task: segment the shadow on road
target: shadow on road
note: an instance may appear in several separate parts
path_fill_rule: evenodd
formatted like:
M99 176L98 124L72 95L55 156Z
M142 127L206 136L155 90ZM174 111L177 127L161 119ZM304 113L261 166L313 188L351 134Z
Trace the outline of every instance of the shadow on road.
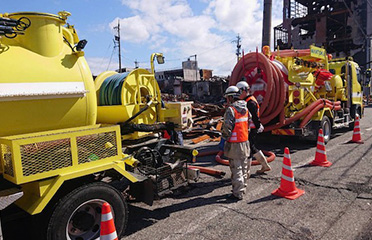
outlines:
M134 233L150 226L161 220L162 220L170 216L170 214L180 211L201 207L208 205L218 204L225 203L225 204L234 203L233 201L226 201L226 195L224 195L209 197L208 198L200 197L194 198L187 201L160 208L154 210L150 210L135 206L129 204L129 211L130 213L128 221L130 223L136 223L134 224L129 224L124 236L129 236Z

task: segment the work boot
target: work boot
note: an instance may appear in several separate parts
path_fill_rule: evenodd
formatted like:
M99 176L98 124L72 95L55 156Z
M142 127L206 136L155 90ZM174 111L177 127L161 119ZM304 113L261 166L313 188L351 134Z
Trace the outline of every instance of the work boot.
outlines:
M262 167L261 169L256 171L256 174L261 174L267 171L270 171L271 169L271 168L268 163L265 156L262 152L263 151L261 151L257 152L257 153L253 155L256 159L261 165Z

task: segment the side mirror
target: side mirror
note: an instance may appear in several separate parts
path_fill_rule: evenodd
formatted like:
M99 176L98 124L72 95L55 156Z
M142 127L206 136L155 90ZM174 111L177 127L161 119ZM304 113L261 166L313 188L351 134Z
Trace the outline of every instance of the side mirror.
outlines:
M156 57L158 65L159 64L164 64L165 60L164 62L164 56L160 55L157 55Z

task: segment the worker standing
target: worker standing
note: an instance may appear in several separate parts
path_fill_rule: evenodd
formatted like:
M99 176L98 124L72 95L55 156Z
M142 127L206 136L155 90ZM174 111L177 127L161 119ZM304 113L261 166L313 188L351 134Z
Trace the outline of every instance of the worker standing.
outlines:
M250 92L250 88L249 84L245 81L239 81L236 86L240 91L240 99L245 100L248 109L251 116L249 123L249 140L251 153L261 165L261 169L256 171L257 174L261 174L267 171L272 170L268 163L266 158L262 151L257 149L255 145L256 141L257 134L263 132L264 128L260 121L259 116L259 105L256 99Z
M220 144L220 148L224 150L224 154L229 160L229 164L231 172L232 188L232 193L227 196L230 199L236 201L242 200L246 190L247 182L249 177L250 163L249 155L250 155L249 143L248 139L249 131L248 123L249 115L246 104L243 100L239 100L240 94L239 90L236 86L231 86L226 89L225 96L230 106L226 110L224 117L224 123L222 129L222 136Z

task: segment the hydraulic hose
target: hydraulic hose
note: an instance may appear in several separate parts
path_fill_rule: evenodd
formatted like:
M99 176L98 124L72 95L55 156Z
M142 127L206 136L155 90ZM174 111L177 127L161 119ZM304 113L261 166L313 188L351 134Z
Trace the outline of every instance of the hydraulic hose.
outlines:
M127 72L125 73L118 73L106 78L103 82L100 89L99 96L99 102L101 106L112 105L120 105L122 104L121 95L123 84L125 80L125 78L130 74Z

